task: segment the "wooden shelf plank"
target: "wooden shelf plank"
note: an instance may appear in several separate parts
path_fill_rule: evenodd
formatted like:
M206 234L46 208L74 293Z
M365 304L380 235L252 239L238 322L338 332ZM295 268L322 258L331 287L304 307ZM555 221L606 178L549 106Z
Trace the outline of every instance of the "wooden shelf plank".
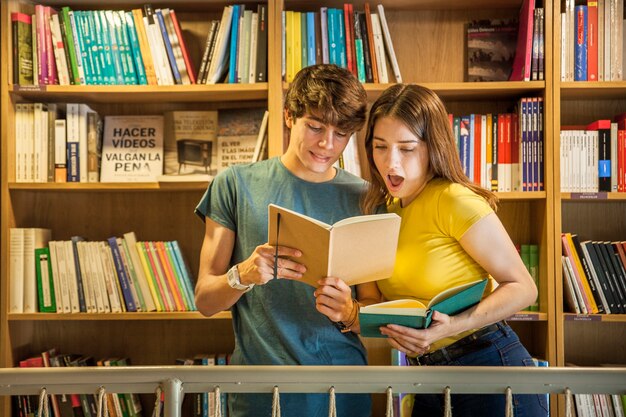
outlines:
M255 83L251 84L180 85L167 86L129 85L122 86L108 85L65 86L55 85L25 86L12 85L8 87L10 95L33 101L44 101L108 103L177 102L203 102L244 101L267 100L268 94L268 83Z
M603 192L599 193L561 193L561 200L566 201L586 201L609 200L617 200L626 201L626 193L622 192Z
M575 321L578 322L607 322L622 323L626 323L626 314L586 314L564 313L563 318L565 322Z
M137 320L141 321L148 320L205 320L226 319L230 320L232 317L230 311L224 311L207 318L198 312L142 312L120 313L80 313L68 314L46 313L18 313L8 314L8 321L77 321L108 320L112 321L127 320Z

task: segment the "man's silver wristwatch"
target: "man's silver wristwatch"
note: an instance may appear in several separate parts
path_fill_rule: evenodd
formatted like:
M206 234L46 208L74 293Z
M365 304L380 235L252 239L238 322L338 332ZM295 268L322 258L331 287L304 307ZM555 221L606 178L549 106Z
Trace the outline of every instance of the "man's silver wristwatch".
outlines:
M230 287L237 290L241 291L246 292L250 291L254 286L254 284L246 285L241 283L237 265L235 264L232 268L228 270L227 275L227 281Z

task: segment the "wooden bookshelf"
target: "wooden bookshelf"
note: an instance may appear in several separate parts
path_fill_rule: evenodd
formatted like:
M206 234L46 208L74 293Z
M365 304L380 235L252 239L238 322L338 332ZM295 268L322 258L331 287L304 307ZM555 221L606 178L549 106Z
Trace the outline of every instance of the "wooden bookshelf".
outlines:
M28 0L2 1L0 56L3 63L1 75L1 155L0 348L0 367L11 367L20 359L56 346L61 352L106 356L128 356L135 365L173 365L176 358L200 353L233 351L234 341L229 312L206 318L197 313L57 314L8 314L8 230L12 227L51 227L54 239L63 240L77 234L96 241L134 230L139 240L178 240L195 277L197 273L204 227L193 211L206 188L206 183L62 184L16 184L14 172L16 102L85 102L101 114L158 114L172 110L208 110L251 107L269 108L269 154L274 157L284 152L283 97L287 85L281 78L281 11L286 10L311 11L323 6L342 7L342 0L260 0L268 4L268 82L259 84L167 86L44 86L35 88L11 85L12 62L10 11L32 12L34 5ZM476 19L517 17L522 0L477 0L470 3L460 0L382 0L404 81L426 85L439 94L452 114L509 112L521 97L542 97L544 101L545 161L545 192L498 193L501 202L498 214L515 243L538 243L540 250L540 312L520 312L509 320L533 356L547 359L551 365L562 365L573 355L569 340L582 332L571 332L562 310L559 233L577 221L593 224L606 221L606 215L592 218L589 208L569 210L568 205L585 206L599 203L610 219L626 211L626 198L610 195L611 203L578 202L559 193L558 132L560 124L616 113L617 107L625 108L626 83L587 86L559 83L558 76L559 2L545 1L545 81L465 83L465 42L467 22ZM174 8L183 28L193 63L199 63L210 19L220 18L225 0L157 1L154 6ZM116 8L130 10L146 3L138 0L48 0L41 3L58 7L68 5L75 9ZM389 347L385 340L366 340L371 364L385 365L390 363ZM610 318L606 324L619 330L605 335L613 341L624 340L624 320ZM370 102L376 99L389 84L365 84ZM0 415L9 415L9 400L0 402ZM574 321L574 326L591 329L594 323ZM375 401L375 416L383 409L383 398ZM144 415L151 413L152 403L144 398ZM623 238L626 234L626 226L623 219L617 228ZM364 0L353 2L355 10L363 10ZM599 347L598 358L610 347ZM596 327L583 337L595 337Z
M554 251L557 259L555 273L555 290L557 361L558 367L573 364L581 366L598 366L606 364L626 365L626 315L620 314L586 315L564 312L564 293L562 271L558 261L561 251L560 233L565 232L577 233L582 240L626 240L626 193L564 193L560 191L560 160L556 157L553 164L554 176ZM626 110L626 81L588 82L560 82L561 28L560 20L561 6L557 1L554 6L553 57L553 76L554 94L552 131L553 155L560 155L560 126L565 125L585 125L599 119L610 119ZM564 403L559 401L559 415L564 415Z

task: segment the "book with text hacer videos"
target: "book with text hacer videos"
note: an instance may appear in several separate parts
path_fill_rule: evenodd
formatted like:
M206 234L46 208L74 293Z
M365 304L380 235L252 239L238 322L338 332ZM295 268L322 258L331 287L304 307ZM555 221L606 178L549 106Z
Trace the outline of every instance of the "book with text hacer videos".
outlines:
M356 216L347 218L330 225L294 211L270 203L268 207L269 218L268 239L270 245L279 245L299 249L303 255L293 260L306 266L307 270L300 280L317 288L317 281L328 276L336 277L351 285L389 278L393 271L400 225L400 217L393 213Z
M426 305L416 299L402 299L384 302L360 307L359 314L361 337L387 337L380 333L379 328L391 324L421 329L428 328L431 323L433 311L437 311L452 316L460 313L479 303L486 287L488 279L481 279L447 289L438 294Z

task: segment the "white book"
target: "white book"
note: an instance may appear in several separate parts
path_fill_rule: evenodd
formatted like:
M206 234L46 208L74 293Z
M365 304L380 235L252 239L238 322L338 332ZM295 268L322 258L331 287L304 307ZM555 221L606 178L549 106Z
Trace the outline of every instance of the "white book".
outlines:
M66 135L67 159L66 163L67 171L67 181L76 182L80 181L80 150L79 107L80 105L76 103L66 103Z
M237 83L249 83L249 68L250 54L251 34L252 14L252 10L247 9L243 11L243 15L240 20L238 43L237 72Z
M71 278L74 278L69 275L69 271L67 267L68 260L66 255L65 242L63 241L58 241L53 243L54 250L59 271L59 277L61 296L60 300L62 301L62 313L71 313L71 299L69 285L68 283Z
M74 243L70 240L63 242L65 247L66 264L68 281L67 280L71 310L72 313L80 313L80 306L78 290L78 279L83 280L76 268L76 262L78 261L75 256L74 249Z
M87 113L94 113L94 110L90 108L87 104L79 104L78 109L79 110L78 117L79 150L79 174L80 182L89 182L88 173L88 132Z
M561 256L562 267L563 281L564 292L567 292L566 297L568 293L569 295L568 299L572 301L573 306L575 314L580 314L580 308L576 294L573 286L573 282L566 262L567 256Z
M376 13L371 13L371 17L372 29L376 59L376 64L378 72L379 83L389 83L389 79L387 71L387 59L385 53L383 38L379 17Z
M565 12L560 14L561 20L561 48L560 53L561 51L560 57L561 61L560 72L560 78L562 82L567 80L566 76L567 64L567 49L568 45L567 34L567 13Z
M26 111L25 104L20 103L16 103L15 108L15 173L14 171L15 181L19 183L26 182L26 163L25 140L26 128L25 126L27 117L26 116Z
M121 291L115 273L115 269L110 248L108 242L98 241L97 243L97 247L99 254L100 263L105 281L107 294L112 313L119 313L125 311L124 305L121 301Z
M24 264L24 228L10 228L9 233L9 294L9 313L24 313L24 279L25 275Z
M35 149L35 114L34 103L25 103L25 113L24 126L26 131L24 137L24 152L26 160L25 169L25 182L34 182L36 178L34 169Z
M403 83L402 78L396 56L388 26L386 19L383 4L377 5L378 13L383 33L391 67L393 71L395 79L397 83Z
M48 158L44 155L42 155L42 144L44 141L43 137L44 133L42 126L42 120L44 119L43 108L44 103L34 103L33 124L34 141L32 153L33 157L32 161L32 175L31 180L34 182L41 182L41 167L44 163L43 161ZM47 120L47 113L44 118Z
M207 84L214 84L218 82L224 74L225 66L228 56L229 43L233 10L232 6L226 6L224 9L221 20L210 66L208 71Z
M262 152L263 143L266 139L267 133L267 127L269 116L269 112L266 110L264 114L260 129L257 138L253 155L252 162L256 162L261 160L263 156L261 150Z
M38 311L37 288L37 283L35 267L35 249L47 247L51 237L51 230L40 228L24 228L24 254L23 258L24 262L24 275L23 273L24 284L23 313L34 313Z
M52 13L50 19L50 30L54 55L57 69L57 73L59 85L70 85L70 77L68 64L66 58L64 44L62 38L59 18L57 13Z
M105 278L101 266L100 255L101 257L100 251L98 246L98 242L91 241L86 243L85 247L86 251L88 267L90 271L98 312L106 313L110 313L111 309L107 291Z
M574 270L570 260L567 256L565 261L569 274L576 297L576 299L582 314L589 314L582 293L583 290L578 284Z
M612 30L611 19L611 8L613 7L615 0L605 0L604 25L605 30L604 33L604 81L612 81L611 74L611 56L612 50L611 45L612 39L611 34Z
M57 261L56 253L57 249L56 242L51 240L48 244L50 253L50 257L49 261L51 266L52 271L53 285L53 290L55 298L56 306L56 313L63 313L62 300L62 295L60 279L60 273Z
M620 395L614 394L611 397L615 414L615 417L625 417L624 409L623 406Z
M135 232L130 232L124 233L123 237L125 241L125 249L128 253L134 269L140 289L142 293L147 312L156 311L156 305L151 293L146 275L140 260L136 245L137 241Z
M250 55L249 64L248 79L248 83L255 83L256 79L257 50L258 46L258 30L259 16L257 12L253 12L251 21L250 38Z
M55 139L54 137L55 148L54 158L55 164L55 182L65 182L65 175L61 175L65 172L67 163L66 154L66 119L55 119Z
M481 146L480 153L481 151L480 164L480 175L481 173L480 183L483 187L488 189L487 184L487 151L486 147L487 123L487 116L484 114L480 115L481 123ZM522 154L520 151L520 158ZM520 173L520 178L522 177Z

